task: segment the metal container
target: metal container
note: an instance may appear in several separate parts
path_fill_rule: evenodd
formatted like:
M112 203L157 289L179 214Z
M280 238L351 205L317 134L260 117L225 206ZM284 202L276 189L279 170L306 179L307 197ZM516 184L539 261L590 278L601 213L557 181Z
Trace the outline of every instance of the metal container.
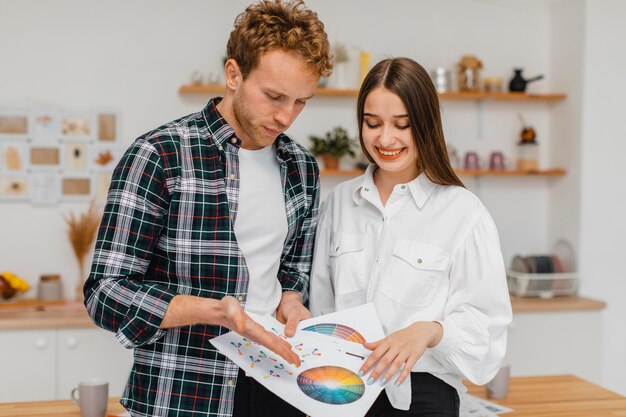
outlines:
M451 76L450 71L444 68L440 67L431 71L430 75L433 83L438 93L443 93L451 91Z

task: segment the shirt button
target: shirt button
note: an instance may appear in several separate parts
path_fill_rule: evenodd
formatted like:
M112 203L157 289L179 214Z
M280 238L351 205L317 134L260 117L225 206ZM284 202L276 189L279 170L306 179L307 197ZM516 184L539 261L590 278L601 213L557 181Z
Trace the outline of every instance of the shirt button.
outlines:
M406 188L405 184L404 186L403 184L401 187L402 190L405 190Z
M236 178L237 177L233 174L232 173L229 177L231 180L235 180Z
M418 258L417 261L418 264L421 264L423 262L421 258Z
M368 192L369 190L369 188L364 188L364 191Z
M232 144L236 144L237 143L237 139L235 138L231 138L231 142Z
M220 145L218 148L220 151L223 151L223 146Z
M227 383L228 386L234 386L234 381L232 380L228 380Z
M243 302L245 298L243 295L241 295L237 297L238 301Z

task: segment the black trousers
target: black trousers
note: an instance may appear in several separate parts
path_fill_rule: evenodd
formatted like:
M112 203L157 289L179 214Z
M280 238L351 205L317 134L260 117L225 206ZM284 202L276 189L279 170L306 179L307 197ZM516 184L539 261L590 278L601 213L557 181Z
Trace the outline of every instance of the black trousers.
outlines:
M306 415L301 412L268 390L252 378L245 376L245 372L240 368L235 392L233 417L303 417Z
M400 410L396 409L391 405L384 390L383 390L366 415L366 417L459 417L460 401L456 389L451 386L440 379L428 373L420 373L412 372L411 379L412 398L409 410Z

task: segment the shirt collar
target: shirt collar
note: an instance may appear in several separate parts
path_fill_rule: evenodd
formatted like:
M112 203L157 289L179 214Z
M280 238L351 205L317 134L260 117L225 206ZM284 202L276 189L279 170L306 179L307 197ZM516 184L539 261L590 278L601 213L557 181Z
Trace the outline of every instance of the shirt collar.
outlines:
M221 149L226 142L234 138L237 141L232 145L240 145L240 141L236 136L234 130L223 117L218 110L216 106L221 102L222 98L220 97L211 98L203 110L202 113L206 122L209 132L209 136L213 141L217 147Z
M234 130L223 117L216 106L221 102L222 97L213 97L207 104L202 113L207 125L211 137L213 141L218 148L222 149L226 142L230 143L238 147L241 145L241 141L236 135ZM290 140L285 134L281 133L277 138L275 143L276 147L276 155L279 162L282 163L289 158L289 149L288 144Z
M423 171L418 177L406 184L407 185L414 201L418 208L422 208L434 189L438 186L430 180ZM376 168L376 164L370 164L363 175L361 184L353 191L353 200L357 206L360 206L364 200L364 193L369 192L376 189L373 178L373 173Z

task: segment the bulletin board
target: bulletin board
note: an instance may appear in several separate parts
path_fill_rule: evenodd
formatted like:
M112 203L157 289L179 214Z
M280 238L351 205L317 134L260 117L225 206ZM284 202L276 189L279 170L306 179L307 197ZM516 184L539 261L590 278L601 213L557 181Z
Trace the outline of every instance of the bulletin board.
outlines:
M123 150L118 143L121 127L120 113L113 111L68 111L52 108L9 109L0 107L0 201L29 203L33 205L53 205L66 201L81 201L94 200L99 203L105 201L113 169L121 157Z

